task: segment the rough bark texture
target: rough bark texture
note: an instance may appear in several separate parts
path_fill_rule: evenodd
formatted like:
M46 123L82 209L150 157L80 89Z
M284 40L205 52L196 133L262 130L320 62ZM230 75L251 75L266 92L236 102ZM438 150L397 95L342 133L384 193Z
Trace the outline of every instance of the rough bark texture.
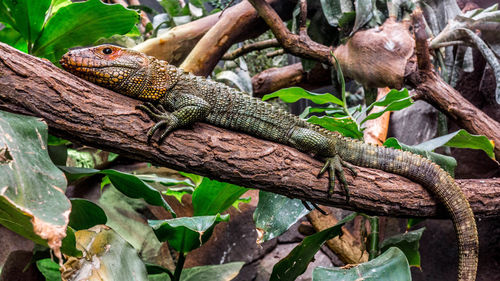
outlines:
M47 62L19 52L4 44L0 45L0 109L40 117L47 122L53 134L74 141L122 154L126 156L177 169L196 173L224 181L273 192L326 205L358 210L379 215L406 216L431 216L446 217L446 210L438 205L422 187L399 176L372 169L358 168L359 174L355 180L348 175L351 193L350 202L346 204L344 194L337 189L330 199L327 195L328 181L326 175L318 179L316 175L322 166L321 162L292 148L198 122L192 129L177 130L165 140L164 145L146 144L146 131L153 123L142 113L134 108L141 102L123 96L87 82L61 70ZM462 180L458 181L471 203L472 208L478 217L497 217L500 209L500 179Z

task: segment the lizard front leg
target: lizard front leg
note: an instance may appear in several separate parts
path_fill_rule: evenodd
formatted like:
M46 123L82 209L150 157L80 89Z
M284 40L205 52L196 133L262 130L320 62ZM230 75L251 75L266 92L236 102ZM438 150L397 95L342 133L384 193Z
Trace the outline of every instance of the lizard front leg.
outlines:
M154 104L148 102L144 104L137 106L137 108L147 113L149 117L158 122L150 128L147 134L148 144L157 130L164 129L158 141L160 145L165 137L174 130L182 127L186 127L205 118L209 112L210 106L205 100L193 95L183 95L174 102L173 105L174 110L171 112L165 109L162 103Z

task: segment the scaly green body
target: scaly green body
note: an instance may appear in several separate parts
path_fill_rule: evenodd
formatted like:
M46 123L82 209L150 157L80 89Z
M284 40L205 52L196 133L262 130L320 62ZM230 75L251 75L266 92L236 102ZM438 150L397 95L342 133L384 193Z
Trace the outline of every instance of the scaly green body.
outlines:
M326 167L330 168L330 176L334 178L336 172L342 182L343 177L341 164L349 166L348 162L360 166L378 169L404 176L421 184L442 201L450 213L457 233L460 258L458 280L463 281L475 280L477 267L478 239L474 216L466 198L449 174L431 161L409 152L370 145L331 132L302 120L295 116L219 83L187 73L164 62L134 51L123 49L108 44L99 47L71 51L62 58L61 65L69 71L85 79L115 91L148 102L140 108L158 121L148 133L149 139L158 129L165 128L160 140L174 129L187 126L197 121L205 122L221 127L244 132L257 137L288 145L303 151L312 153L327 160Z

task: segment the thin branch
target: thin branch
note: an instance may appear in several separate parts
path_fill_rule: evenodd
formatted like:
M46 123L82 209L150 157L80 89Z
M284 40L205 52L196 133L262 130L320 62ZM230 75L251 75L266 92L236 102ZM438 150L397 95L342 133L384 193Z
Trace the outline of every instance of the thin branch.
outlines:
M281 55L283 55L285 53L283 49L278 49L280 50L276 50L271 52L266 53L266 57L269 58L275 57Z
M241 47L231 52L226 53L222 58L222 60L233 60L241 56L253 51L260 50L273 47L278 47L280 46L279 42L275 39L269 39L267 40L261 41L244 45Z
M260 15L269 26L277 39L286 51L297 56L312 59L326 64L333 65L332 58L330 54L331 48L311 40L307 34L296 35L289 31L282 20L269 4L263 0L249 0ZM305 1L301 1L301 10L302 12L305 6ZM301 22L303 22L304 17L301 15Z
M20 52L0 42L0 109L43 118L54 135L140 160L179 170L193 172L223 181L268 191L325 205L358 210L371 214L399 216L448 217L447 212L419 185L399 176L374 169L358 168L358 176L354 179L347 173L347 179L350 183L350 202L346 202L344 193L337 189L332 196L328 196L328 176L316 177L323 163L307 155L287 146L255 138L251 136L199 123L190 128L174 131L162 145L147 143L146 131L153 124L145 114L135 109L140 102L105 89L78 78L45 61ZM467 196L477 217L500 217L500 179L482 179L478 180L456 180Z

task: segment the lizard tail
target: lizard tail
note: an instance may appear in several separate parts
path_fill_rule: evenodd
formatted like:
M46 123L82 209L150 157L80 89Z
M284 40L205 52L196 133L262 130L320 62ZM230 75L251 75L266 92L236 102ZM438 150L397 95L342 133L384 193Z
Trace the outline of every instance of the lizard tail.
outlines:
M478 237L474 215L466 198L462 191L450 175L436 164L425 158L410 152L366 144L359 141L341 137L334 140L335 150L342 159L355 165L383 170L392 173L398 174L408 178L420 184L426 188L445 205L450 214L458 237L459 255L458 281L475 281L478 261Z

